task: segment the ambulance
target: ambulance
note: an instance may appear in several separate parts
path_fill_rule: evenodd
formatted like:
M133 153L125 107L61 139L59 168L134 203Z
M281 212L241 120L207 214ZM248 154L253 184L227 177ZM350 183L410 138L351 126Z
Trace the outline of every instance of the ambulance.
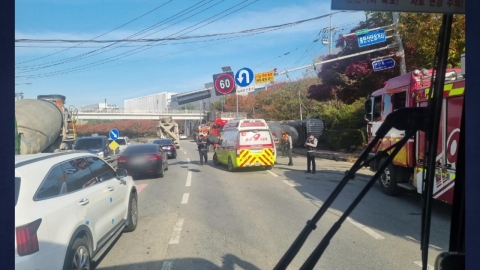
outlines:
M256 167L262 167L268 169L272 169L276 159L276 151L272 134L265 120L261 119L244 119L240 120L231 120L227 122L223 128L223 133L217 146L213 158L214 165L227 165L230 172L241 168Z

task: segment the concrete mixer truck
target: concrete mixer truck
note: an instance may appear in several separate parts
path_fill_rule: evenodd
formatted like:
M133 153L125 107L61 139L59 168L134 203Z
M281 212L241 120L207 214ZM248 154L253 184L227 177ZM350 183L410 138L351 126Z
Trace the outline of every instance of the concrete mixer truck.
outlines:
M54 152L64 151L70 149L76 138L75 125L75 121L78 111L71 105L68 109L65 105L66 97L61 95L41 95L34 99L23 99L15 101L15 154L19 155Z

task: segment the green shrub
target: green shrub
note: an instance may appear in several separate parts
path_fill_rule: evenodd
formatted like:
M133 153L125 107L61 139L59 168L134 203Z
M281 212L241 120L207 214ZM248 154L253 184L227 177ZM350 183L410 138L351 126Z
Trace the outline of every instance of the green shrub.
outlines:
M326 131L323 136L323 140L330 149L335 150L347 150L349 151L359 146L363 146L366 142L365 131L358 129L345 129L341 130L334 130Z

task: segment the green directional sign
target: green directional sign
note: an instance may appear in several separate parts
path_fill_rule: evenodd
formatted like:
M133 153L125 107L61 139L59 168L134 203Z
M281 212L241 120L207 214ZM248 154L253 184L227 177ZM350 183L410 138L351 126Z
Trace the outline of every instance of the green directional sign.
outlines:
M364 29L356 31L356 35L358 36L366 34L369 32L369 29Z

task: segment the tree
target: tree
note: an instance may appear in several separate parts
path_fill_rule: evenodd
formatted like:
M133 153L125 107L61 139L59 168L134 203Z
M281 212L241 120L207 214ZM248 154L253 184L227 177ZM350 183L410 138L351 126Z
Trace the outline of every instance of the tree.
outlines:
M345 103L350 104L383 87L384 82L389 79L400 75L398 65L392 69L374 72L371 64L373 59L395 54L396 49L379 51L367 54L323 64L317 76L322 80L322 84L312 85L309 90L309 97L318 101L339 100ZM400 13L399 29L404 45L407 71L423 68L431 68L435 52L435 48L441 23L441 14L424 14ZM448 61L449 67L459 67L461 54L464 53L465 43L465 15L455 15L452 29L451 48ZM361 29L369 29L377 27L391 25L393 21L391 13L373 12L367 12L368 19L364 22L360 22L358 26L352 29L351 33ZM338 54L326 56L324 60L333 59L340 56L351 55L368 49L359 48L356 34L346 37L340 36L335 46L342 48ZM368 50L379 48L393 43L395 39L389 39L387 43L378 44L369 46ZM394 55L393 59L398 63L401 59ZM391 29L386 34L391 35Z

